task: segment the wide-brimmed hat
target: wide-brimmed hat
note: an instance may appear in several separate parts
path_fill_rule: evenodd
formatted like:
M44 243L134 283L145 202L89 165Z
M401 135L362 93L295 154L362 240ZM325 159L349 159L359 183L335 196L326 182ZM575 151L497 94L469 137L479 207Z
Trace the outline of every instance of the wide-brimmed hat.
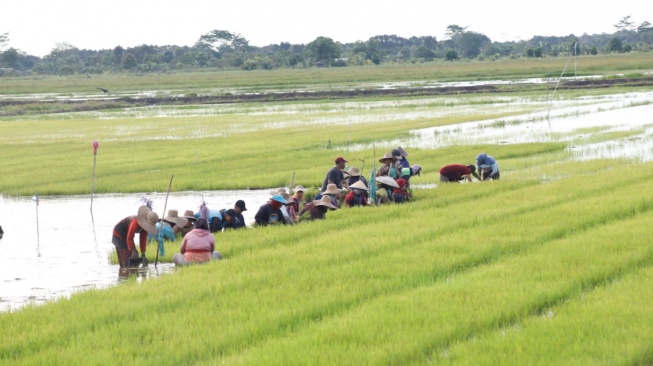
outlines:
M282 192L278 194L281 195L286 202L286 204L289 204L294 202L290 202L290 200L291 196L287 193L286 192Z
M397 161L397 158L391 153L386 153L379 161L380 163L384 163L384 160L389 159L391 159L393 163Z
M294 192L296 193L302 191L300 192L305 192L306 190L303 186L299 185L294 188Z
M328 184L325 191L321 192L323 194L338 194L342 192L342 189L338 188L337 189L337 185L333 183L329 184Z
M235 207L241 208L239 209L242 211L247 211L245 203L243 200L238 200L237 202L236 200Z
M363 182L359 180L360 181L358 181L354 183L349 186L352 189L361 189L366 191L370 190L368 188Z
M355 177L361 176L360 175L360 171L359 169L355 167L351 167L348 172L349 175Z
M271 199L272 200L276 201L285 205L287 202L283 197L283 196L279 194L276 194L272 196Z
M140 227L145 230L149 233L155 235L159 232L156 227L156 224L159 220L159 216L154 212L150 210L147 206L141 206L138 211L137 217L137 221Z
M318 200L313 201L316 206L325 206L332 209L336 209L338 208L334 205L331 197L324 195Z
M400 152L400 156L405 157L409 156L408 155L408 154L403 148L399 146L398 148L397 146L397 150Z
M375 178L377 183L381 183L395 188L399 188L399 186L397 182L391 177L387 176L380 176Z
M168 214L163 219L168 222L173 223L178 226L180 227L184 227L188 224L188 219L183 217L179 217L178 214L178 210L176 210L170 209L169 211L168 209Z
M271 196L276 194L287 193L286 188L282 188L284 187L280 188L279 188L271 190L269 193Z
M414 165L411 167L412 173L412 175L416 175L421 176L421 169L422 169L420 165Z
M187 219L192 222L196 220L195 215L194 217L194 212L191 210L186 210L184 213L183 217Z

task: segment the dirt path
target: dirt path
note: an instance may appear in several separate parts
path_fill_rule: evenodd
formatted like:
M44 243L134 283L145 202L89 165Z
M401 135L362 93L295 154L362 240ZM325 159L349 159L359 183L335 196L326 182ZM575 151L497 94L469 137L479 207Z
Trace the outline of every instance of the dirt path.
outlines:
M0 113L0 116L75 112L139 106L156 105L220 104L233 103L271 102L357 98L362 97L404 97L438 95L449 95L482 93L513 92L531 89L543 86L539 84L516 84L502 85L484 84L483 85L422 88L408 88L353 90L306 92L283 92L277 93L200 96L166 97L126 97L110 99L80 100L10 100L0 101L0 107L13 106L15 107ZM558 86L558 90L571 89L597 89L595 88L653 86L653 76L644 78L627 78L576 80L564 81Z

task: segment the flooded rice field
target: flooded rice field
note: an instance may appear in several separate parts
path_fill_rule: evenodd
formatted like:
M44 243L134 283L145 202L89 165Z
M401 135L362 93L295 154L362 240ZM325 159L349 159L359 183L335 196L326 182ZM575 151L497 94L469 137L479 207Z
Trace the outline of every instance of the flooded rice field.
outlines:
M5 232L0 242L0 255L2 262L0 269L0 311L9 311L31 304L40 304L50 300L68 296L82 290L103 288L117 284L122 280L118 265L109 264L109 254L115 250L110 238L114 225L126 216L135 215L144 195L133 194L105 194L94 196L92 216L90 195L70 196L41 196L37 207L34 197L16 197L0 196L0 224ZM266 202L269 197L269 190L245 190L237 191L170 192L167 208L177 210L182 214L186 210L197 212L203 198L212 209L232 208L238 199L243 199L248 209L244 214L247 225L251 225L258 207ZM152 262L148 268L139 270L136 277L139 280L161 276L174 270L172 264L159 264L155 267ZM155 211L161 216L165 202L165 193L152 193L144 196L153 201ZM216 245L220 249L219 236Z
M568 152L577 160L613 158L623 158L641 161L653 161L653 92L598 96L551 102L544 98L508 97L497 96L459 99L454 97L367 101L342 101L330 103L263 104L249 105L156 106L115 111L85 112L45 116L41 118L100 119L139 118L144 120L137 127L120 125L105 128L104 132L121 140L193 138L230 135L234 131L280 128L307 125L361 124L370 125L417 120L434 121L438 118L456 116L473 116L473 122L411 130L406 138L375 143L377 148L401 146L412 148L435 149L455 145L486 144L507 144L562 141L569 143ZM38 207L32 198L0 196L0 224L6 233L0 241L0 311L11 311L30 304L39 304L86 290L113 286L123 281L117 265L109 265L109 254L114 250L110 240L113 227L122 218L136 213L142 194L107 194L94 196L92 216L89 195L74 196L40 197ZM203 199L213 208L231 208L237 199L244 199L249 210L244 213L247 224L251 224L256 211L269 197L269 190L253 191L226 191L180 192L170 194L167 209L196 211ZM198 117L191 127L146 137L150 131L160 131L165 118ZM80 131L51 132L26 131L25 141L35 143L69 138ZM168 274L175 269L169 264L160 264L155 268L152 264L135 276L138 281ZM233 122L227 127L203 116L239 116L247 117L247 122ZM146 195L154 201L154 209L159 215L163 214L165 192ZM372 147L360 144L338 148L349 152ZM484 118L488 115L511 115L503 118ZM0 136L0 144L11 142ZM434 188L435 184L418 188Z
M435 149L448 146L484 144L509 144L539 142L570 142L569 150L576 159L580 160L610 158L623 158L641 161L653 161L653 92L648 92L588 98L592 104L581 104L570 102L541 103L541 108L535 111L515 116L413 130L409 132L410 137L389 141L375 146L379 147L408 146L412 148ZM342 149L352 151L371 148L371 145L358 144ZM619 131L623 137L615 139L610 135Z

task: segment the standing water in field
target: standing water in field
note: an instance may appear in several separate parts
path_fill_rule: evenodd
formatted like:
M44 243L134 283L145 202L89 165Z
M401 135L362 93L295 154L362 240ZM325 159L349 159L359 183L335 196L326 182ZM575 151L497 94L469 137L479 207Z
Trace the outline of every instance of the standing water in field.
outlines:
M548 105L542 101L540 108L535 112L508 117L433 127L409 131L409 137L382 143L382 147L408 146L412 148L433 149L459 145L507 144L548 142L569 142L569 150L575 160L614 158L632 159L645 162L653 159L653 92L601 96L576 102L563 101ZM346 147L341 150L353 151L372 148L371 145L360 144Z
M47 301L69 296L82 290L103 288L117 284L121 279L118 265L109 264L109 254L115 250L110 238L114 225L127 216L136 214L142 195L136 194L95 194L93 200L93 216L89 210L91 195L67 196L39 196L38 203L31 197L9 197L0 195L0 223L5 233L0 242L0 311L14 310L29 304L41 304ZM269 199L268 190L220 191L171 192L166 209L177 209L181 215L186 210L197 211L203 199L214 209L232 208L238 199L244 199L248 210L243 213L247 224L251 224L257 209ZM137 279L156 277L174 270L173 264L159 263L155 269L153 261L147 268L138 270ZM166 193L153 193L146 196L153 201L155 212L162 216ZM157 245L153 243L148 246L148 252L154 251ZM219 241L215 244L220 251Z

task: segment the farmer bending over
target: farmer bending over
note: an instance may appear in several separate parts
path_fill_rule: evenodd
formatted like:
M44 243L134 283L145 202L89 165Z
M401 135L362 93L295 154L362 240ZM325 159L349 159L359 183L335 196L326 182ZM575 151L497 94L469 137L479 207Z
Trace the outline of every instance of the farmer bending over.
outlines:
M475 171L476 170L474 165L451 164L452 165L447 165L441 168L439 172L440 174L440 182L461 182L465 179L470 182L472 181L471 176L472 175L477 178L475 179L482 180Z
M491 156L489 156L485 153L481 153L476 157L476 161L477 169L482 178L481 180L485 180L490 179L497 180L500 178L500 174L498 165L495 159Z
M139 253L135 247L135 243L134 239L136 234L139 234L139 243L143 265L147 264L146 253L147 239L148 233L155 235L157 234L156 224L159 220L158 215L150 210L147 206L141 206L136 216L128 216L115 225L112 237L112 242L115 246L120 266L120 268L125 268L138 262Z
M255 217L255 221L257 225L265 226L270 225L283 224L287 224L280 208L288 202L279 194L276 194L271 197L270 201L260 207Z

